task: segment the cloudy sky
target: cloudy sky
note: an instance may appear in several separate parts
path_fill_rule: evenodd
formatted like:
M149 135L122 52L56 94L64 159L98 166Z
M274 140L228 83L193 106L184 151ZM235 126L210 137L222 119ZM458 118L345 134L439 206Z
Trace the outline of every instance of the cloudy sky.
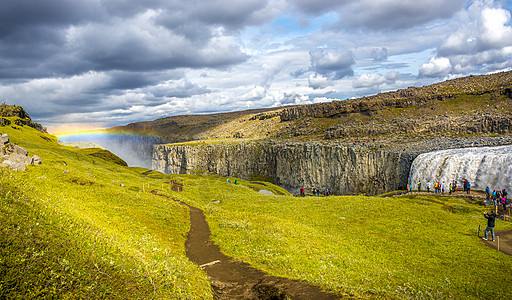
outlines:
M172 115L220 112L345 99L413 86L420 86L470 74L481 74L512 69L512 1L483 0L222 0L0 0L0 101L23 106L35 121L47 126L51 132L88 127L110 127Z

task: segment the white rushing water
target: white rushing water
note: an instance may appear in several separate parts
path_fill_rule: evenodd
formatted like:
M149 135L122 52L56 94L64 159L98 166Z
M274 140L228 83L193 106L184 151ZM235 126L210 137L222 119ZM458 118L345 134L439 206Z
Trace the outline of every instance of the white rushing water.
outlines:
M491 147L468 148L444 150L421 154L413 161L409 176L409 182L416 188L416 184L420 179L422 183L422 189L426 189L426 184L429 180L431 190L433 190L433 181L445 182L446 186L455 179L459 188L462 188L462 180L467 179L471 184L471 189L478 189L485 190L486 186L490 187L491 191L497 189L505 189L512 193L512 144L507 146Z

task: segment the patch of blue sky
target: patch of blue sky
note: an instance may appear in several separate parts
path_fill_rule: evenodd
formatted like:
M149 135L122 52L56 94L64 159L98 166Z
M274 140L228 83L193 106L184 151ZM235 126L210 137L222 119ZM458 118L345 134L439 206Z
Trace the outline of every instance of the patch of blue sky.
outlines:
M355 76L358 77L364 74L376 72L383 75L391 71L395 71L401 74L417 75L421 65L428 62L435 54L435 49L427 49L420 52L402 54L389 56L386 61L366 66L361 67L357 67L357 64L354 70Z
M264 40L264 44L269 45L274 45L272 48L276 48L275 44L287 45L286 48L293 48L290 42L296 39L304 38L310 33L321 30L324 28L336 23L339 19L337 14L333 13L327 13L319 17L310 18L312 17L295 16L291 14L282 15L267 25L256 27L254 26L248 27L241 33L240 38L245 42L246 46L250 45L262 47L261 41ZM255 43L256 40L261 43Z

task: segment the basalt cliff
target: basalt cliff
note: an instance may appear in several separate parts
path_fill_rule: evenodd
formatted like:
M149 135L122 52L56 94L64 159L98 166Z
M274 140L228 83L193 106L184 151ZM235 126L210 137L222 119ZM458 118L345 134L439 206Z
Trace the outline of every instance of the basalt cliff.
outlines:
M405 188L411 163L415 157L421 153L437 150L475 146L492 146L512 144L512 72L504 72L489 75L464 77L423 87L414 87L361 98L306 105L197 116L173 116L149 122L136 123L112 130L125 130L157 136L165 143L153 146L153 168L168 173L188 173L211 172L224 176L234 176L246 179L271 181L295 191L300 187L316 186L323 190L330 189L337 194L369 193L374 194Z

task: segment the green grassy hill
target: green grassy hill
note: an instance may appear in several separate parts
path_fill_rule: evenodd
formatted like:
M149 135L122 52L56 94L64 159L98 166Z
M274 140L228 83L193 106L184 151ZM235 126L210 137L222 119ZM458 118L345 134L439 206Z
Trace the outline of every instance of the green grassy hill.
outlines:
M184 244L188 228L188 211L174 202L150 193L150 189L159 188L163 185L164 179L153 179L143 175L141 169L124 167L112 156L96 157L75 148L60 146L56 138L26 126L13 126L0 126L0 132L8 134L12 142L26 148L30 155L38 154L44 163L40 166L29 166L27 172L14 172L4 169L0 169L0 275L0 298L116 298L120 299L183 298L196 299L212 297L204 272L186 259Z
M293 197L284 190L268 183L239 180L239 185L229 184L225 178L207 175L173 175L172 179L184 181L183 192L173 192L167 183L171 176L140 168L126 167L111 155L90 155L96 153L59 145L56 138L27 126L18 126L13 122L8 126L0 126L0 132L9 134L10 140L42 158L42 166L29 166L26 172L15 172L0 168L0 298L29 298L211 299L212 295L205 273L186 258L184 245L189 226L188 209L167 198L155 195L150 191L157 190L162 194L203 209L212 232L212 238L226 254L245 261L271 274L303 280L343 295L360 298L410 298L414 299L455 298L505 299L510 296L512 258L487 247L477 239L476 229L485 223L481 207L462 200L428 197L405 198L351 197ZM497 230L511 228L509 223L499 221ZM263 189L273 192L277 196L268 196L257 192Z

